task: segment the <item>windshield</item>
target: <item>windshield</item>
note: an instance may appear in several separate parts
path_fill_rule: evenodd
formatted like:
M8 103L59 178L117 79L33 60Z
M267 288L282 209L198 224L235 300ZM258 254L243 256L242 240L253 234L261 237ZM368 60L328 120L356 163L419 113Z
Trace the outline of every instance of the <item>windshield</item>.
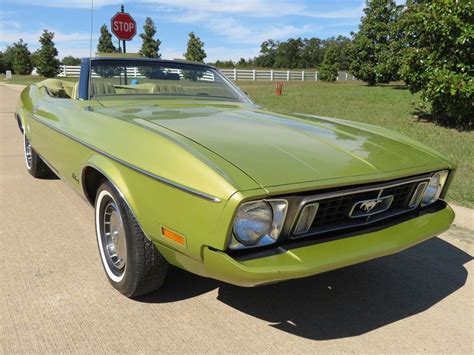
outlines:
M91 60L91 74L90 97L100 97L126 95L174 98L197 98L250 102L248 98L226 78L216 70L210 67L176 62L137 60Z

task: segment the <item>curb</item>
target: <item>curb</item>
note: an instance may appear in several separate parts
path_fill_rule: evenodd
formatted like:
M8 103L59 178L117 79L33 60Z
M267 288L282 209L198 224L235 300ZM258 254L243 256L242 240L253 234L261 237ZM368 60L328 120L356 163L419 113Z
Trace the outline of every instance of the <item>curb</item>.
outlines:
M474 231L474 210L469 208L459 206L451 204L450 204L456 215L453 224L455 226L467 229Z

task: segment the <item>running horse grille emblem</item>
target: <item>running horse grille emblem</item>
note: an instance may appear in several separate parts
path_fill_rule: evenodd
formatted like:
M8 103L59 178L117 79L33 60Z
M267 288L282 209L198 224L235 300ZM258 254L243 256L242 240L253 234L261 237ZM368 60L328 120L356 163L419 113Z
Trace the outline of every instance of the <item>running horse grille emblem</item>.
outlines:
M394 197L393 195L388 195L390 196L381 197L373 199L360 201L355 203L352 208L349 214L349 217L353 218L370 216L374 214L381 213L389 209L393 201Z
M384 201L382 199L378 199L378 200L365 201L361 203L360 208L364 210L365 212L369 213L380 203Z

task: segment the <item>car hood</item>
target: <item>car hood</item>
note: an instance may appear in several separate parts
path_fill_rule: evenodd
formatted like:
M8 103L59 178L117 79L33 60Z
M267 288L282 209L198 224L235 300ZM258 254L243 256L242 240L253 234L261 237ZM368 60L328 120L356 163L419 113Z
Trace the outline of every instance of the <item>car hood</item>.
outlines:
M361 127L351 121L323 118L302 119L298 117L273 113L259 109L254 106L213 103L192 104L176 103L145 104L102 107L100 111L107 115L124 119L149 129L158 126L164 127L205 147L237 167L262 186L266 187L354 176L363 176L398 171L426 171L434 165L446 162L435 153L393 132L387 130L377 131L376 127L370 126Z

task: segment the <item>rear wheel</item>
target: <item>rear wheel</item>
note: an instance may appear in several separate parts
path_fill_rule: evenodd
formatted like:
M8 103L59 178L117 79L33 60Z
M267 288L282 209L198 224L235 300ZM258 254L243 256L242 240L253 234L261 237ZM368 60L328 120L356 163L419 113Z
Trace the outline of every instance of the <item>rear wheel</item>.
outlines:
M112 286L127 297L135 297L155 291L163 284L168 270L169 265L150 240L144 234L121 195L110 182L106 181L100 187L97 193L95 205L95 215L97 239L101 260L108 279Z
M23 133L23 139L24 155L26 167L28 171L33 177L40 178L51 176L54 174L32 147L25 133Z

